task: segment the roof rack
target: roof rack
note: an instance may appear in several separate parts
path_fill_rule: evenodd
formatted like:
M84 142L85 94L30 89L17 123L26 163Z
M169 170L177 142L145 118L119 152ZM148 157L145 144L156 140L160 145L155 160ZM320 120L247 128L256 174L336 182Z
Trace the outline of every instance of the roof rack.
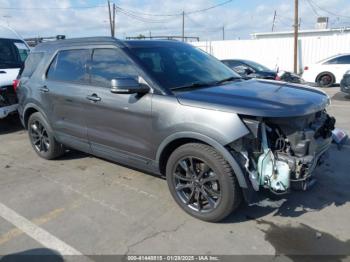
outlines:
M194 37L184 36L186 37L180 36L147 36L139 35L141 36L130 37L126 37L126 40L151 40L155 39L160 40L182 40L187 42L187 41L191 40L195 40L199 42L200 40L200 38L198 37Z
M58 36L46 37L42 37L28 38L24 39L26 42L30 47L34 47L40 43L51 41L59 40L63 40L67 38L66 37L65 35L56 35Z

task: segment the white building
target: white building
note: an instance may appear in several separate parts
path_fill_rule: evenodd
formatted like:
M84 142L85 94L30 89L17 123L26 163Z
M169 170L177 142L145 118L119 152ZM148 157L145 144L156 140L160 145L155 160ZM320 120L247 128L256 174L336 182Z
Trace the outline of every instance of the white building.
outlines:
M350 33L350 28L343 27L345 28L322 29L300 30L299 33L299 38L312 37L333 36L337 36L341 35L348 34ZM287 38L293 38L294 36L294 31L280 31L282 32L277 32L257 33L251 34L253 40L254 39L266 39Z
M247 59L255 61L265 65L273 69L278 69L292 71L293 69L294 45L293 32L289 31L283 32L257 33L251 35L253 39L249 40L208 41L203 42L191 43L194 45L215 56L219 59ZM299 72L303 71L304 66L314 63L331 56L342 53L350 53L350 28L340 28L336 29L325 29L301 30L299 37L299 47L298 64Z

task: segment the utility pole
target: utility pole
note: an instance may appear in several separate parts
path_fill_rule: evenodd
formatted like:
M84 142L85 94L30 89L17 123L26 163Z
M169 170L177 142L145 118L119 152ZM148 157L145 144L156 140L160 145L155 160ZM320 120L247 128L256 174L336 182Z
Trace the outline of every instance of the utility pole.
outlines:
M225 39L225 26L223 26L222 29L222 35L224 41Z
M112 38L113 36L113 32L112 17L111 10L110 1L108 0L108 5L109 17L110 29Z
M116 6L113 2L113 4L111 8L111 4L109 0L108 1L108 5L109 17L110 29L111 33L111 37L115 37L115 22L116 10Z
M299 13L298 15L299 7L299 1L297 0L295 0L295 4L294 19L294 73L298 73L298 44L299 18Z
M182 17L182 40L184 43L185 39L185 13L183 10Z
M112 36L114 39L115 35L115 30L116 32L115 25L116 11L116 6L114 2L113 4L113 21L112 26L113 24L113 31Z
M272 26L272 32L274 32L275 25L277 13L276 9L274 12L274 14Z

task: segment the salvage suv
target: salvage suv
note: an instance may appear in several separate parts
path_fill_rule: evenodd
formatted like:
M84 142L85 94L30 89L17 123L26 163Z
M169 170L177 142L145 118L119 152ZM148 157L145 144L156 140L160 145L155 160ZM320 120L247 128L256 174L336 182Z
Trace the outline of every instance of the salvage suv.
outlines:
M218 221L223 219L239 206L242 199L250 201L257 191L270 191L276 194L287 194L294 186L306 188L320 159L330 146L335 120L326 113L326 108L330 101L326 94L314 88L298 85L266 80L250 80L246 81L218 60L191 45L176 41L122 41L112 38L84 38L59 41L41 44L32 51L23 71L18 89L19 110L22 123L28 130L30 141L36 153L41 157L49 160L59 157L69 148L79 150L138 169L165 176L172 196L181 208L194 217L207 221Z

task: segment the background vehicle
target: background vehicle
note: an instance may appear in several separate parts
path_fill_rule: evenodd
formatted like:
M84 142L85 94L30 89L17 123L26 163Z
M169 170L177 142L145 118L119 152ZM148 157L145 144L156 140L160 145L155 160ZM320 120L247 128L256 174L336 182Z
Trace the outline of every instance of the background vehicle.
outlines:
M340 84L341 90L343 92L349 95L350 95L350 70L346 72L343 77Z
M249 202L254 192L265 189L277 194L287 194L294 184L306 189L319 160L330 146L335 120L326 114L325 109L330 99L321 91L302 86L263 80L252 80L242 81L241 77L218 60L191 45L175 41L120 41L113 38L82 38L42 44L35 48L27 60L18 89L19 111L22 123L27 128L33 149L42 158L53 159L62 155L66 146L143 170L166 176L170 192L181 208L194 217L208 221L220 221L239 206L242 198Z
M234 59L229 59L227 60L222 60L222 62L228 66L244 78L249 78L247 79L253 78L270 79L275 80L277 74L276 72L271 70L264 66L253 61L248 60Z
M17 110L17 98L15 93L15 89L17 82L15 81L18 75L19 71L23 66L29 51L29 49L25 42L12 30L6 27L0 26L0 118L4 118L9 114Z
M311 65L305 66L303 75L302 76L305 81L311 83L315 83L321 87L329 87L335 84L339 84L344 75L350 68L350 54L340 54L320 61L317 63Z
M284 71L280 71L277 73L276 80L280 81L294 83L303 84L306 82L298 75L290 72Z

